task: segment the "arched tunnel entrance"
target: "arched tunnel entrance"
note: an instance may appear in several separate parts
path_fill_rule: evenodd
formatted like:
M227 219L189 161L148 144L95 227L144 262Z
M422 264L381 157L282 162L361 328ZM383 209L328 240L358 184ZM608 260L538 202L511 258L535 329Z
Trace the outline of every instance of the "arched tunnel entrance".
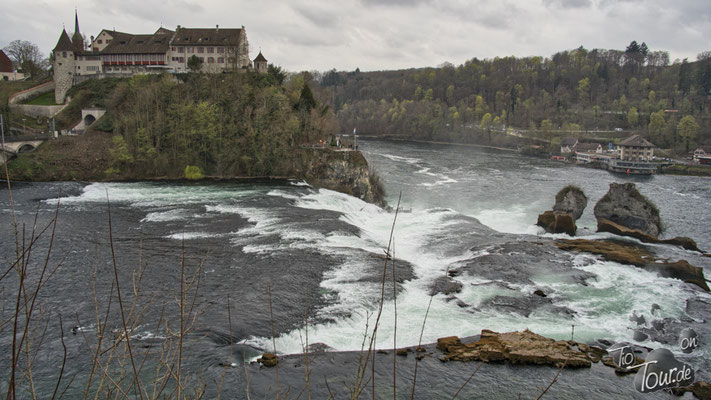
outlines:
M96 118L91 114L89 114L85 116L84 120L84 124L85 128L88 127L96 121Z
M33 150L36 148L31 144L23 144L17 151L18 154L34 151Z

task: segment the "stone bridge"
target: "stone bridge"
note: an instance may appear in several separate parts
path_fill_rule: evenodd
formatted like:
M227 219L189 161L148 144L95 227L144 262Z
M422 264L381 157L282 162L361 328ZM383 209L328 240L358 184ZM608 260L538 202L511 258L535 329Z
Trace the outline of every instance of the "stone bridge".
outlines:
M8 159L19 154L30 152L35 150L40 144L49 139L44 135L42 136L29 136L15 137L11 136L6 138L4 145L4 152L0 150L1 155L0 160L0 166Z

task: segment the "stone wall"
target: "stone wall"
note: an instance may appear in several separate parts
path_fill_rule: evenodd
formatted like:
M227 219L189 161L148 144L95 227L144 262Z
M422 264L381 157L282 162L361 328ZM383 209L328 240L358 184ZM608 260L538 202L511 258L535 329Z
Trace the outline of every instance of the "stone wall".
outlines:
M38 118L49 118L53 117L59 113L66 105L44 106L38 105L16 104L11 104L10 109L14 112Z
M45 83L31 88L20 92L16 93L9 97L8 102L10 104L15 104L20 103L26 100L36 97L40 95L51 91L55 89L55 85L54 81L50 81Z
M62 52L58 51L55 53L54 72L54 80L56 85L55 90L55 102L58 104L64 104L67 92L73 85L75 67L74 52ZM65 58L64 54L68 55Z

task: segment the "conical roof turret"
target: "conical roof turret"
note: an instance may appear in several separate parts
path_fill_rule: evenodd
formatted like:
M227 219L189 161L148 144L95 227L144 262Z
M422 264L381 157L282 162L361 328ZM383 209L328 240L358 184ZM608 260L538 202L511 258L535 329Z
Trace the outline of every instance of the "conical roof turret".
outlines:
M60 35L60 37L53 51L73 51L73 45L71 40L70 39L68 34L64 28L62 32Z
M78 14L76 9L75 11L75 26L73 35L72 40L73 48L75 52L79 52L83 51L84 47L84 39L80 32L78 18Z

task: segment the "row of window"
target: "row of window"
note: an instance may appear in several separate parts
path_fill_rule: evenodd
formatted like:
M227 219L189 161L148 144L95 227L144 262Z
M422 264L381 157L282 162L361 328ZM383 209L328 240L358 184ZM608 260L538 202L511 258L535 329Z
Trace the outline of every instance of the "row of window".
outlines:
M164 54L107 54L103 56L103 62L131 62L154 61L152 62L164 61Z
M173 52L182 53L196 53L201 54L206 52L209 53L215 53L215 51L218 53L224 53L225 51L224 47L204 47L200 46L196 47L179 47L175 46L170 48Z
M175 62L185 63L185 58L183 57L172 57L171 60ZM207 57L207 63L210 64L215 63L215 60L216 61L214 57ZM222 56L217 58L217 63L221 64L225 64L225 60ZM199 58L201 62L205 62L205 58L203 57L197 57Z

